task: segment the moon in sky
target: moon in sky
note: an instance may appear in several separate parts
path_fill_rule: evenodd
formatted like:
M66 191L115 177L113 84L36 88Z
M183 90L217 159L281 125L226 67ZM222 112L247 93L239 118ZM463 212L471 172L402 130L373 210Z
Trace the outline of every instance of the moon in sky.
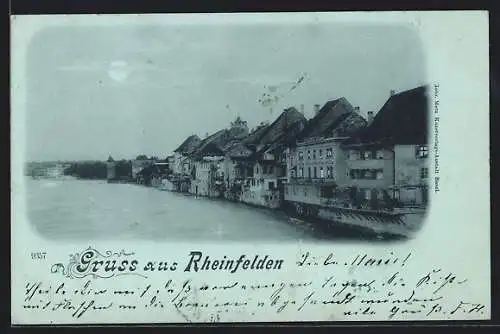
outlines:
M126 61L113 61L110 65L110 67L108 71L108 74L110 78L117 82L122 82L128 78L130 74L131 70Z

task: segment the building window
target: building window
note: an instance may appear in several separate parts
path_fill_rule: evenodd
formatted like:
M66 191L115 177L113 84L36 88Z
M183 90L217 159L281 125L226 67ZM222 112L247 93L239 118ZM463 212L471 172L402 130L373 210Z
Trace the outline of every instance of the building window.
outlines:
M274 190L274 182L268 182L268 189L270 190Z
M327 167L327 178L331 178L332 172L332 167Z
M372 199L371 198L371 189L365 189L365 198L368 200Z
M314 174L314 178L317 178L317 167L315 167L313 168Z
M417 158L427 158L428 156L428 146L426 145L421 145L417 147Z
M300 168L299 171L299 175L298 175L301 179L304 175L304 168Z
M311 178L311 167L308 167L308 178Z
M320 167L320 178L324 178L324 171L323 167Z
M328 158L332 157L333 153L332 155L332 148L328 148L326 151L326 157Z
M363 158L364 160L368 160L372 159L372 152L370 151L364 151L363 154Z
M273 166L269 166L269 174L271 174L275 171L273 171Z
M316 150L313 150L313 160L317 159L316 158Z
M323 151L321 148L319 151L319 159L322 159L323 157Z
M376 158L379 159L384 159L384 152L382 150L378 150L376 153Z
M311 152L312 151L308 150L308 160L312 159L311 158Z
M421 168L421 179L427 179L428 177L428 168Z
M298 160L303 160L303 151L299 151L298 156Z
M383 169L351 169L349 172L351 179L363 179L370 180L379 179L377 180L383 179Z

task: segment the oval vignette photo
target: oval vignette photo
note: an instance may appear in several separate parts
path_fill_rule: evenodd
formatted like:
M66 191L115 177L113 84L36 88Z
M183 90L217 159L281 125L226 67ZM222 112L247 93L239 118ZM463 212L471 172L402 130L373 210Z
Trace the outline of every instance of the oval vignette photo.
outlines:
M426 78L426 60L418 32L409 25L388 25L331 23L322 25L311 23L267 25L236 25L229 30L222 24L121 27L77 26L41 29L30 41L27 63L27 137L25 178L28 216L31 226L44 238L57 241L70 239L95 240L100 239L173 241L324 242L370 242L403 241L414 237L424 223L429 202L429 147L428 142L429 84Z

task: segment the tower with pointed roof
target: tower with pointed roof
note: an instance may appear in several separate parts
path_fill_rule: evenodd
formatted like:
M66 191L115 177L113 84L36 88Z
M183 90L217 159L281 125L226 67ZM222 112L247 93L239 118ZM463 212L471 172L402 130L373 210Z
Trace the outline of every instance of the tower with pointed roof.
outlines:
M116 163L114 159L113 159L111 155L110 154L106 162L107 168L107 179L108 181L112 180L116 178Z
M247 126L247 121L242 120L240 116L237 116L235 120L236 121L231 122L230 133L230 137L238 139L247 136L249 133L248 124Z

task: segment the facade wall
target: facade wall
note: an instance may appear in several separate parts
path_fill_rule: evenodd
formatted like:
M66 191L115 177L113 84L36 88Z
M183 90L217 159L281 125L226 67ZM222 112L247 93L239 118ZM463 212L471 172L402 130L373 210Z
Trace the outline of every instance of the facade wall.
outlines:
M427 195L429 178L428 153L428 146L414 145L397 145L395 148L395 166L396 170L395 179L395 183L399 190L397 196L400 201L409 204L420 205L428 202L428 193Z
M321 142L306 144L302 144L291 150L288 156L288 165L292 168L288 168L288 177L290 181L295 178L302 179L325 179L334 181L340 185L347 183L347 171L345 154L340 147L339 142L334 140L329 140ZM293 173L292 169L296 170Z
M233 183L237 176L237 172L236 167L237 161L232 159L228 157L225 157L222 163L224 175L224 181L228 187Z
M267 207L272 208L277 208L280 206L281 200L279 191L277 187L277 179L271 175L260 174L259 178L247 178L244 184L242 193L240 197L240 201L249 204ZM270 188L270 183L272 185Z
M175 154L174 152L174 161L172 169L173 173L177 174L181 174L182 172L182 162L183 158L182 154L176 152Z
M136 178L138 173L146 167L152 164L153 162L149 160L133 160L132 163L132 178Z
M214 197L219 196L222 192L219 187L224 183L224 162L223 157L216 158L217 161L212 161L205 158L203 161L197 161L193 163L195 170L195 178L191 178L191 183L188 191L193 195Z
M284 196L286 201L290 201L311 204L320 204L321 202L320 192L321 192L319 184L312 184L314 183L306 184L290 183L285 185L285 191Z
M191 160L187 157L179 153L175 153L173 159L172 172L176 174L189 174L191 170L192 164Z
M195 195L202 196L208 196L209 194L210 167L211 163L204 161L197 161L193 163L196 172L195 173L195 178L191 180L191 184L189 192Z
M426 184L428 175L428 157L421 158L419 154L420 145L397 145L395 148L395 165L396 171L395 180L395 184L399 186L413 186ZM427 172L423 171L423 169L427 168ZM426 175L427 177L421 177Z
M394 152L389 149L380 149L376 150L366 149L350 149L345 151L347 166L347 174L348 179L345 185L352 186L362 187L387 188L394 185Z
M389 148L375 150L366 148L348 149L341 148L337 141L326 141L305 145L300 145L291 152L289 161L297 167L296 172L297 178L291 177L285 189L284 200L312 204L323 204L327 202L332 204L353 207L358 205L365 206L371 206L374 199L383 200L385 192L389 197L392 193L388 190L394 183L394 152ZM327 167L333 167L333 171L327 171ZM311 179L309 179L309 170L311 170ZM316 175L313 173L316 166ZM323 175L320 171L323 166Z
M240 201L249 204L271 208L279 208L281 203L279 191L275 190L274 191L266 190L264 186L259 188L248 189L244 190L240 198Z

